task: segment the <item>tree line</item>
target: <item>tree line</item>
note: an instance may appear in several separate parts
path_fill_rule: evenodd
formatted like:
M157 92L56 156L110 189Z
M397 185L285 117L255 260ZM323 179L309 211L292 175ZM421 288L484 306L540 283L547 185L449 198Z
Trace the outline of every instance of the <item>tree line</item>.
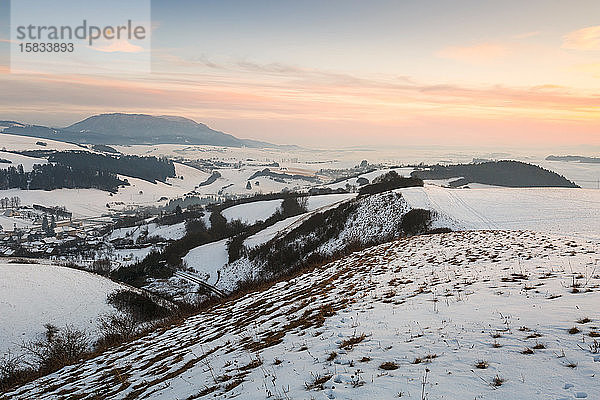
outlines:
M157 181L165 182L167 177L175 177L175 168L173 162L164 157L158 158L153 156L147 157L141 157L133 155L125 155L115 156L98 154L82 151L67 151L63 152L56 152L49 155L48 161L57 163L71 167L75 169L88 169L107 172L124 175L145 180L154 183Z
M17 208L21 205L21 200L18 196L14 196L10 198L9 197L5 197L0 199L0 209Z
M42 165L34 165L32 171L24 171L22 164L17 167L12 166L7 169L0 169L0 190L14 189L15 188L26 190L51 190L63 188L94 188L112 192L116 192L119 186L128 185L128 181L119 179L116 174L107 171L88 169L76 169L69 166L57 164L46 164Z

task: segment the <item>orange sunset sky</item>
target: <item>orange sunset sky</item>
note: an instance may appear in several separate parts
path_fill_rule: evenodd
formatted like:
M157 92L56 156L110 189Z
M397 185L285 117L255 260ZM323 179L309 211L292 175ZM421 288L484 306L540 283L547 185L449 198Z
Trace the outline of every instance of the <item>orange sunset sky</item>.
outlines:
M5 15L0 33L0 119L62 127L95 113L118 112L182 115L239 137L312 146L330 146L424 144L506 146L546 146L585 145L600 146L600 1L475 2L405 1L224 1L152 1L152 73L122 70L119 74L41 74L33 70L10 70L8 60L9 37L6 2L0 9ZM125 43L118 51L139 51Z

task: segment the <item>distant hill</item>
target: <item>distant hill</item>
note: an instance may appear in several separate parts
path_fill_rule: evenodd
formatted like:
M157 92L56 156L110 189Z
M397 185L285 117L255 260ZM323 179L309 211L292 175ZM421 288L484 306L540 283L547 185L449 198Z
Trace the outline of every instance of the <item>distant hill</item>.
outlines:
M476 183L509 187L564 187L577 188L579 186L556 173L545 169L538 166L517 161L498 161L494 162L486 162L474 164L463 164L446 166L438 165L431 166L426 169L414 171L411 176L423 179L445 179L458 178L454 181L450 182L450 186L456 187L466 185L470 183Z
M112 113L95 115L64 128L51 128L35 125L28 125L13 121L0 121L0 127L3 133L44 138L76 143L97 144L119 144L123 145L142 144L185 144L210 145L236 147L280 147L269 143L252 140L240 139L232 135L211 129L206 125L183 117L173 116L156 116L141 114Z
M546 158L547 161L559 161L568 162L591 163L600 163L600 157L595 157L577 156L573 155L561 156L557 156L551 155L547 157Z

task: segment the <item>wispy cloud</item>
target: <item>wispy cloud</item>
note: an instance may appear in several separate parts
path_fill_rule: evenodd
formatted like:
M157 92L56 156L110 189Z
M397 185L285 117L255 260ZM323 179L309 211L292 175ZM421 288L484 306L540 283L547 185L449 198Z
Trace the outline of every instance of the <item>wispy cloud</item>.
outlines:
M126 40L123 39L119 40L113 40L108 43L103 45L89 46L90 49L102 52L113 53L113 52L132 53L137 53L142 52L145 50L140 46L135 45Z
M583 73L591 76L595 78L600 78L600 63L585 63L581 64L573 65L572 70L578 73Z
M583 28L566 34L563 38L563 42L562 47L566 49L589 51L600 50L600 25Z
M541 34L541 31L532 31L530 32L526 32L514 35L514 36L511 37L514 39L524 39L533 37L538 36Z
M436 55L441 58L451 59L472 64L484 64L493 62L499 59L503 58L509 54L509 50L505 45L494 43L481 43L469 46L449 46L437 52Z
M306 132L307 120L315 131L326 132L333 127L355 130L393 133L396 128L421 126L424 132L438 132L440 126L456 125L457 131L466 126L486 130L493 125L497 127L499 138L509 129L527 128L527 135L536 130L541 141L548 128L560 126L563 131L570 127L588 137L598 122L600 95L592 90L584 91L552 83L528 87L515 87L499 85L468 85L463 83L422 81L407 77L381 74L356 76L338 72L277 63L262 64L246 61L215 62L199 56L195 61L180 60L184 69L175 74L167 68L147 76L125 77L103 77L99 76L14 74L10 77L0 75L5 101L0 104L7 118L26 114L39 115L41 110L50 115L69 115L65 125L89 114L114 111L182 115L206 122L225 121L225 125L214 125L219 129L228 130L239 135L260 138L264 129L276 131L282 127L295 127L300 132ZM255 131L248 131L247 121L252 121ZM168 63L172 68L181 64Z

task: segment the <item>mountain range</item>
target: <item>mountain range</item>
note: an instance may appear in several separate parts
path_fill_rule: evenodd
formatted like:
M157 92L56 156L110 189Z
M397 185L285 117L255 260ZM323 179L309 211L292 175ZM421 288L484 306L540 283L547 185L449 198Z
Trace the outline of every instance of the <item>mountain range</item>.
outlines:
M175 144L208 145L235 147L295 147L293 146L281 146L255 140L241 139L229 134L212 129L206 125L187 118L176 116L156 116L140 114L111 113L95 115L63 128L54 128L37 125L32 125L14 121L0 121L0 132L10 134L42 138L84 144L111 144L122 145L145 144Z

